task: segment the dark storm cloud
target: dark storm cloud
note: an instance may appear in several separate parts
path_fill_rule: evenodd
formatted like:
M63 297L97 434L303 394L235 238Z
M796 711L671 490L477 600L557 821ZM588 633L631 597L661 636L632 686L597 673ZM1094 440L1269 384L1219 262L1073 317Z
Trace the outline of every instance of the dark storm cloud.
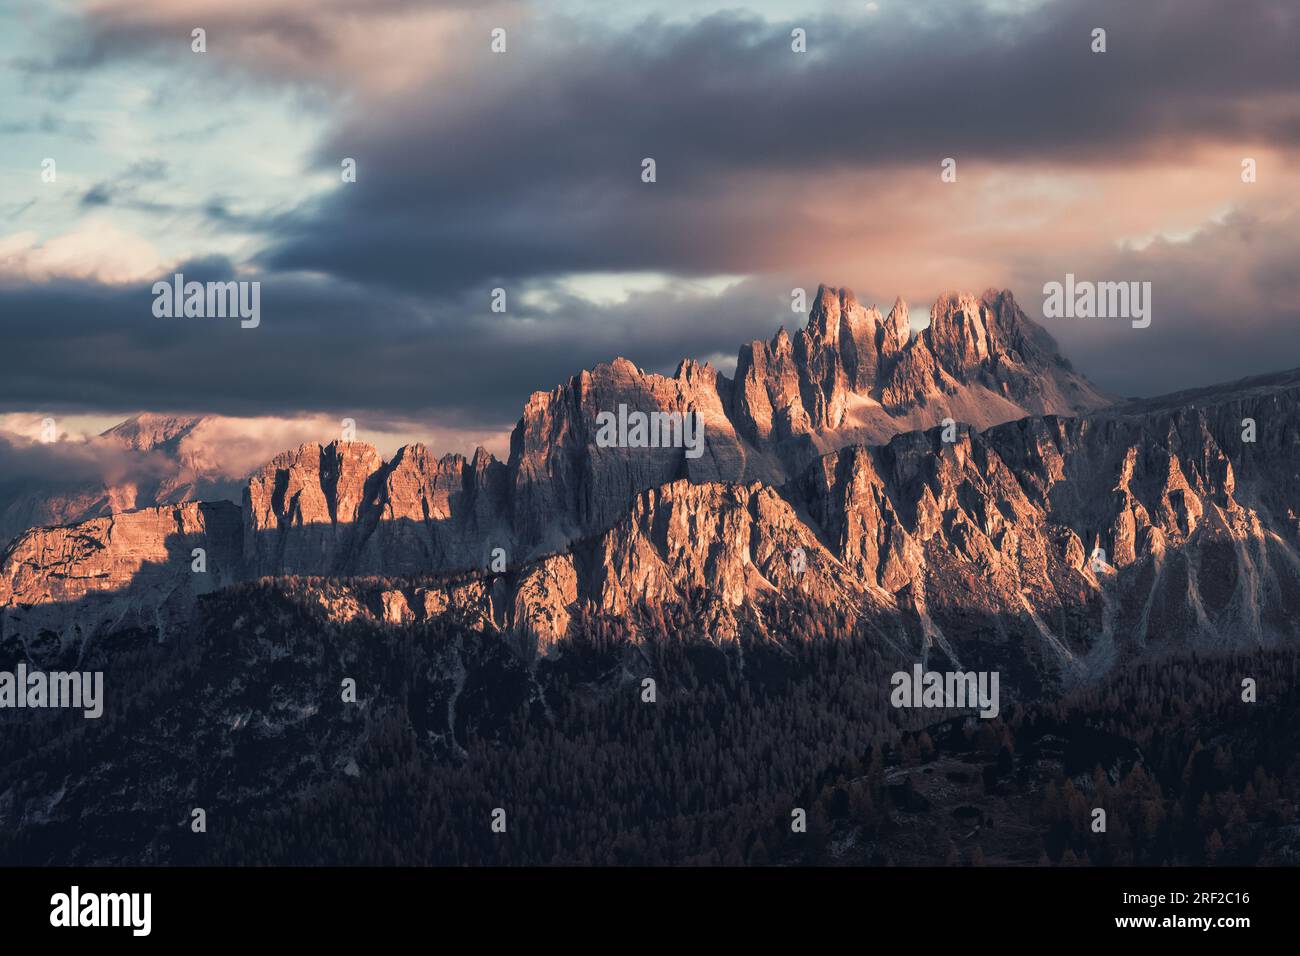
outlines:
M529 394L561 383L581 370L622 354L648 370L670 373L681 358L733 358L740 344L804 322L789 310L791 280L745 280L717 295L684 287L634 295L618 305L597 305L543 284L533 290L547 298L544 306L527 306L512 292L507 314L493 314L486 285L431 309L422 297L384 294L334 280L262 275L262 323L257 329L240 329L237 319L155 319L149 285L118 288L63 282L0 289L0 330L5 336L7 374L0 379L0 409L187 408L237 415L351 414L375 422L387 415L431 420L447 428L506 428L516 420ZM1152 395L1300 365L1300 337L1294 334L1300 310L1300 212L1266 218L1239 213L1183 242L1158 240L1140 251L1122 251L1085 260L1044 255L1011 279L1023 308L1052 332L1073 364L1108 391L1125 395ZM1061 279L1068 268L1081 279L1152 281L1152 326L1137 330L1125 321L1042 319L1042 284ZM260 278L234 275L224 261L181 265L186 279ZM889 305L889 290L858 289L863 301Z
M1182 242L1158 240L1139 251L1123 251L1085 261L1052 259L1025 273L1018 298L1025 310L1051 331L1068 357L1101 386L1121 395L1156 395L1300 366L1300 274L1294 265L1300 260L1300 212L1272 217L1238 213ZM1063 280L1067 267L1082 281L1151 281L1152 321L1146 329L1134 329L1129 322L1092 319L1041 319L1043 283Z
M648 22L625 33L516 34L510 54L496 57L485 48L451 80L349 118L320 153L321 166L335 169L343 155L358 159L360 180L319 205L280 221L270 262L277 267L314 269L409 289L447 289L500 277L519 278L582 270L662 269L690 275L778 268L789 253L774 237L815 234L818 224L788 185L850 169L937 176L939 160L1116 165L1230 141L1293 145L1299 140L1300 60L1295 56L1300 10L1287 0L1055 3L1012 18L969 4L927 7L926 19L868 17L799 21L808 31L809 54L790 52L790 24L773 24L729 12L685 26ZM1093 26L1108 28L1108 53L1092 54L1089 40ZM647 155L658 162L658 183L640 182L640 162Z
M180 266L188 279L261 278L262 326L247 331L230 319L154 319L149 286L105 287L61 281L0 287L0 330L7 338L0 408L190 408L230 414L273 415L312 411L434 416L441 425L488 428L510 424L528 395L620 353L651 370L669 370L681 358L724 354L790 320L787 274L842 283L844 275L814 271L831 244L851 258L888 209L915 233L914 212L934 212L934 246L949 243L949 195L934 199L940 158L1010 170L1026 167L1108 171L1239 142L1286 150L1298 142L1297 8L1284 0L1105 2L1053 3L1012 18L969 4L936 4L878 15L771 23L724 13L682 26L651 21L621 32L567 22L512 28L509 54L493 57L482 40L424 89L347 106L317 158L336 177L343 156L357 159L359 179L284 217L234 213L239 197L214 197L202 210L214 230L260 232L270 243L247 276L221 261ZM1079 368L1115 392L1147 394L1300 363L1290 335L1300 304L1287 284L1300 244L1300 220L1267 221L1238 218L1185 244L1158 243L1139 254L1083 256L1052 235L1024 234L1014 261L979 282L1010 285L1032 313L1043 282L1069 271L1099 279L1155 280L1155 318L1148 330L1049 326ZM759 275L716 298L679 284L608 307L561 294L557 277L575 273L652 270L684 277L722 273ZM168 34L142 15L119 24L101 20L93 44L63 64L70 69L136 53ZM327 37L295 37L290 20L237 19L228 28L264 31L327 52ZM91 187L88 202L119 203L125 187L108 180ZM948 286L947 266L912 257L929 284ZM489 312L489 290L499 284L512 298L507 316ZM951 241L956 258L981 242L969 225ZM796 24L808 30L809 54L791 53L789 32ZM891 302L897 276L882 274L871 293ZM1094 26L1107 28L1109 53L1088 51ZM658 183L642 184L640 162L649 155L658 163ZM899 206L896 185L916 181L915 207ZM818 201L861 215L829 224ZM867 175L871 183L840 194L841 177ZM547 308L525 308L526 292L550 294ZM876 203L875 182L893 187L892 204Z
M777 292L751 281L720 302L707 295L643 294L608 309L555 293L544 311L512 303L506 316L490 312L490 290L476 290L434 314L416 299L376 295L335 281L278 276L234 276L223 262L181 265L186 280L261 279L261 325L243 330L235 318L154 318L149 284L113 289L65 281L0 289L0 327L6 339L6 375L0 378L0 407L59 410L95 407L163 409L182 407L238 415L280 415L318 411L383 415L431 415L443 426L495 428L512 425L531 391L550 388L582 369L623 354L650 370L671 371L681 357L681 343L690 339L701 359L716 351L733 356L740 341L771 334L783 300ZM18 316L41 316L40 322L18 321Z

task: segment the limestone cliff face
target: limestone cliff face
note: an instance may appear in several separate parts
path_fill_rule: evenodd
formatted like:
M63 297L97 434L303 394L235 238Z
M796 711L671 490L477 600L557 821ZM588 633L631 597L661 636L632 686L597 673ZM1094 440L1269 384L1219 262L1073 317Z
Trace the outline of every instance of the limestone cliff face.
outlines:
M374 514L374 529L363 561L358 568L362 573L417 574L432 568L489 568L494 547L509 547L505 467L480 448L469 461L457 454L437 459L420 444L399 449L384 474Z
M197 596L232 583L243 576L240 550L241 516L234 504L190 502L94 518L72 526L34 529L19 537L0 557L0 643L18 642L34 659L77 652L82 642L93 636L125 628L140 628L158 632L163 639L173 635L188 619ZM196 565L194 549L203 549L202 562Z
M629 501L640 492L684 477L697 482L777 479L783 473L773 457L740 438L727 413L732 383L707 365L684 361L672 378L646 373L623 358L581 374L548 393L534 393L513 433L508 465L514 529L522 556L556 550L577 539L605 529L624 512ZM634 413L666 412L697 415L703 424L704 447L699 457L687 457L684 447L652 448L597 447L597 419L602 412L617 414L621 405Z
M809 432L812 426L809 414L803 403L799 370L795 362L793 346L783 327L769 343L756 341L742 347L738 358L733 412L741 430L757 442L766 443L773 439L786 441Z
M734 637L743 607L794 592L812 600L849 609L892 604L883 591L870 595L818 538L817 532L778 491L762 484L694 483L683 479L640 493L609 530L569 552L555 554L505 574L489 574L451 584L410 586L376 593L362 581L348 606L371 609L372 615L398 624L452 611L488 629L519 634L529 649L547 650L566 635L571 620L580 608L620 617L645 608L673 606L693 594L709 593L718 600L715 637Z
M411 574L429 571L488 567L494 547L510 547L504 466L480 449L470 462L455 454L437 460L421 445L405 446L386 464L370 444L338 441L328 445L308 444L278 457L250 478L244 497L243 559L253 576L306 575Z
M679 482L639 494L626 516L598 540L588 590L597 608L612 614L624 614L642 604L676 603L689 591L710 591L731 607L793 587L827 600L850 597L857 592L851 581L846 589L838 561L818 540L814 529L799 518L791 504L773 489L762 485L693 484Z
M373 480L383 463L376 450L368 444L338 441L324 446L312 443L279 456L251 477L244 494L244 559L253 575L340 573L358 550L368 502L373 493Z
M900 435L883 447L847 449L816 462L789 493L805 505L839 559L867 587L881 587L912 608L933 642L957 656L983 628L981 654L997 632L1022 633L1060 673L1080 675L1102 671L1122 653L1159 641L1207 648L1270 643L1300 637L1293 613L1300 608L1300 575L1293 482L1300 476L1300 448L1291 426L1300 410L1300 377L1292 374L1267 383L1250 383L1180 404L1136 403L1086 418L1031 417L944 443L938 431ZM1246 421L1258 423L1254 442L1241 440Z

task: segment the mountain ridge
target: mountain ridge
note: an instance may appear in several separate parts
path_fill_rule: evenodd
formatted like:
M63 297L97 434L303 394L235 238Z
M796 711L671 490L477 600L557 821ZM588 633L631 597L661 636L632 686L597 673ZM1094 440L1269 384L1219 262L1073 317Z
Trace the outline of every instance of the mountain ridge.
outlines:
M1036 678L1065 683L1097 673L1150 636L1151 622L1176 621L1194 644L1232 628L1240 640L1267 643L1292 636L1286 623L1294 600L1297 527L1285 490L1299 474L1294 440L1278 407L1300 403L1300 373L1281 373L1240 387L1194 390L1194 401L1100 404L1100 393L1077 386L1089 414L1033 414L978 430L968 425L895 432L885 442L861 442L862 424L849 418L852 402L896 392L917 397L909 413L933 417L974 388L1052 409L1077 377L1007 293L942 297L932 311L932 326L902 342L905 305L898 301L888 317L862 307L849 291L821 288L795 341L781 331L731 380L704 364L684 361L672 378L650 375L619 358L528 399L504 463L485 452L436 458L420 444L403 446L387 462L365 442L308 443L281 454L250 476L237 517L239 544L232 548L231 513L211 515L222 539L212 556L221 581L262 577L411 578L472 572L462 585L359 586L336 610L399 623L457 610L544 653L561 642L580 608L619 616L702 589L715 595L713 630L723 640L761 624L762 607L792 587L837 613L856 616L908 652L962 663L997 653L1028 663ZM116 595L96 582L116 582L125 531L106 525L29 531L5 553L0 572L0 641L68 649L123 622L156 620L160 633L184 627L186 604L208 589L193 582L185 540L160 513L122 523L153 530L136 564L170 554L176 580ZM595 414L619 405L695 413L704 417L706 454L693 461L674 448L608 449L593 443ZM1248 412L1261 419L1262 459L1232 437ZM1230 572L1236 591L1200 586L1200 563ZM1142 633L1118 640L1120 621ZM790 566L796 548L806 565L796 574Z

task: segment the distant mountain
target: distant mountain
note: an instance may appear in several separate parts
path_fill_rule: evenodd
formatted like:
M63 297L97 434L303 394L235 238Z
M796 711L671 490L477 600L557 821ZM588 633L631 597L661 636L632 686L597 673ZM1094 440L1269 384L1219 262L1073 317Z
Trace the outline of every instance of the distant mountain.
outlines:
M162 448L175 451L182 438L191 433L203 419L202 417L181 417L144 413L140 413L104 431L100 437L141 452Z
M98 455L105 460L102 477L91 480L69 479L54 467L47 476L16 481L0 479L0 548L30 528L75 523L99 516L196 499L238 498L240 485L226 477L187 440L208 418L204 416L170 416L141 413L124 421L91 440L87 455Z

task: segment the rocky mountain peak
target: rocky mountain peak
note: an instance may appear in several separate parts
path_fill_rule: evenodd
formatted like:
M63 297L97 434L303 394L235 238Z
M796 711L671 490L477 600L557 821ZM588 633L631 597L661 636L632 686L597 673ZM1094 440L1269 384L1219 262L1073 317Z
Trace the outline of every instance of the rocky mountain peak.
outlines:
M881 355L894 355L906 347L911 336L908 306L901 297L897 297L890 311L883 322L883 332L881 342Z
M852 290L836 288L820 285L811 305L806 326L804 331L812 338L820 342L834 343L839 337L841 325L847 316L854 313L861 313L862 309Z
M142 412L102 432L100 437L123 445L137 451L148 451L165 444L172 443L190 433L207 416L185 416L165 415Z
M987 306L970 294L946 293L937 299L931 309L930 322L922 337L945 369L959 378L964 380L970 373L978 371L998 350L997 343L992 340L986 320Z

